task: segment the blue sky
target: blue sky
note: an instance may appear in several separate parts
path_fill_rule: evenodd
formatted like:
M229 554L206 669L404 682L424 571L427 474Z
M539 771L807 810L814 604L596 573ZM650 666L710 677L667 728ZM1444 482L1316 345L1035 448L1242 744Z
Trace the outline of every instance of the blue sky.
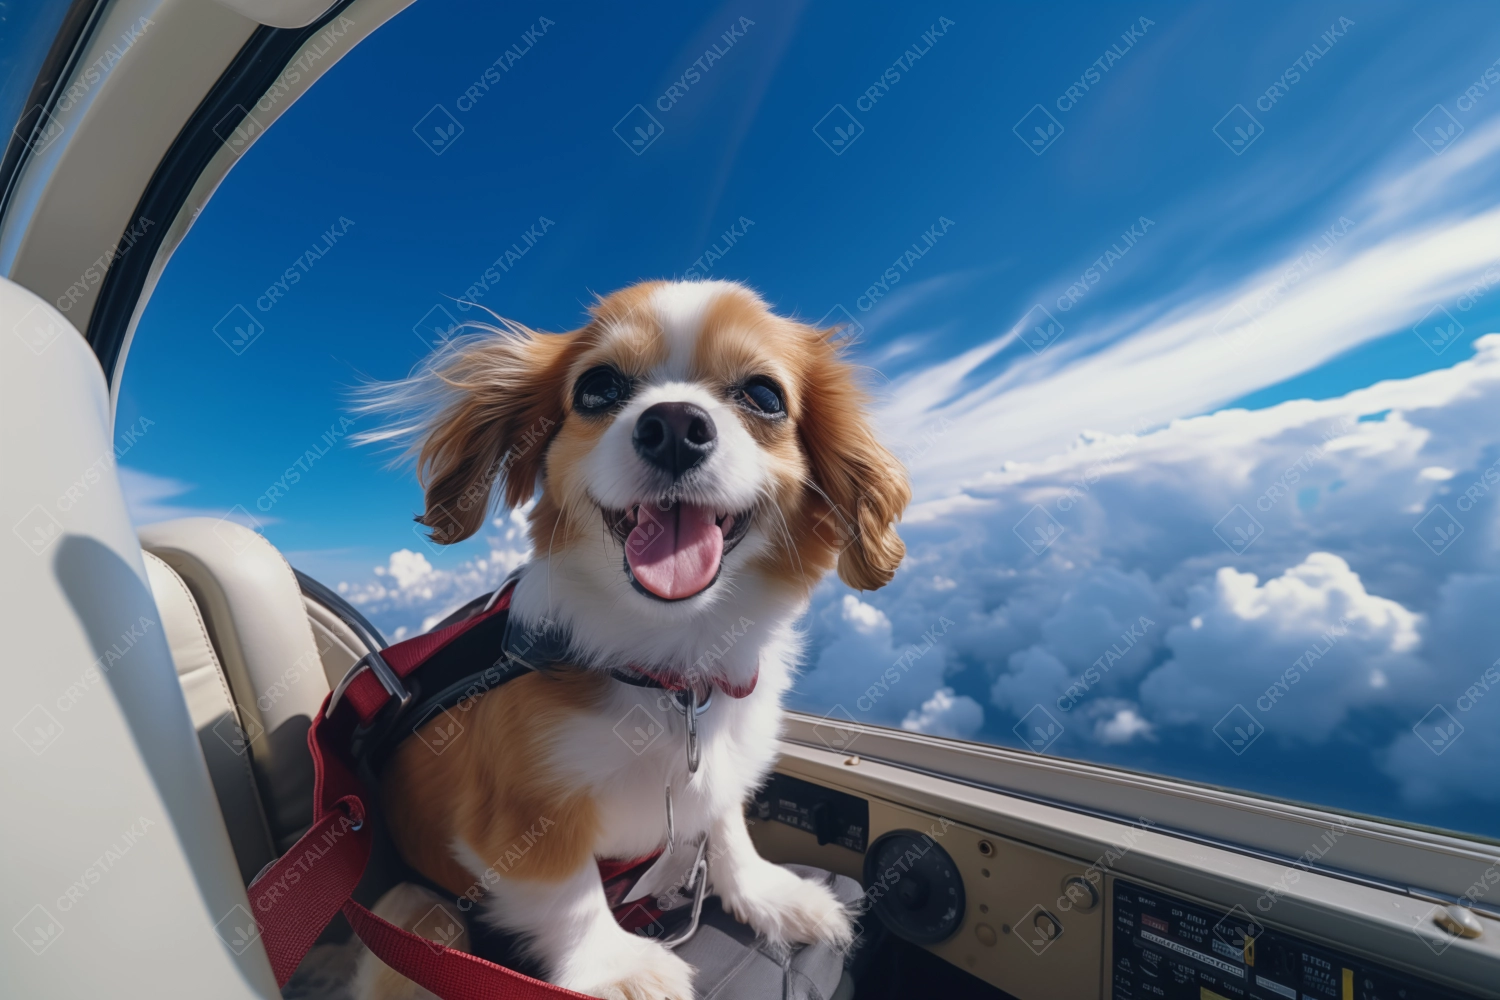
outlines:
M1057 645L1070 614L1102 622L1100 653L1149 606L1157 616L1134 673L1100 687L1089 725L1067 724L1060 752L1500 836L1499 791L1437 784L1400 742L1428 708L1393 692L1435 684L1424 650L1468 640L1447 710L1496 655L1443 602L1500 569L1484 525L1470 520L1467 549L1438 564L1409 524L1500 454L1500 431L1439 421L1421 433L1401 405L1436 414L1488 391L1473 340L1498 329L1497 176L1500 28L1483 5L1195 5L793 4L659 5L653 14L422 0L357 48L281 118L236 165L169 265L139 328L120 393L119 429L152 423L122 458L142 519L244 507L297 566L361 595L384 628L412 630L523 555L512 520L447 552L424 547L410 527L421 498L411 477L344 439L347 390L363 379L402 376L428 347L413 328L437 305L464 319L463 296L540 330L576 327L589 298L644 278L683 276L734 227L734 245L693 273L747 281L781 310L815 321L839 305L863 326L858 352L880 375L882 429L911 467L920 503L906 532L914 557L890 591L857 598L829 585L814 603L806 707L1018 745L1019 691L1055 706L1057 670L1075 679L1095 657ZM1218 621L1243 645L1250 606L1310 625L1341 607L1367 611L1346 669L1389 679L1340 705L1315 752L1352 778L1340 789L1298 767L1308 747L1271 729L1252 767L1208 736L1222 706L1173 703L1150 674L1186 670L1198 632ZM859 712L861 684L942 618L955 631L913 674L910 702ZM1256 509L1288 446L1293 463L1365 408L1382 415L1343 433L1348 467L1318 455L1293 501ZM1381 508L1371 457L1400 452L1425 492ZM1265 541L1241 552L1221 544L1212 529L1233 504L1264 515ZM1178 466L1201 453L1200 468L1237 455L1240 491L1219 496ZM1032 553L1011 526L1039 505L1065 530L1057 546ZM1437 351L1411 328L1439 306L1462 328ZM238 354L214 333L247 313L264 329ZM1039 354L1026 345L1042 308L1062 330ZM1398 522L1331 513L1350 497ZM1079 467L1087 496L1057 507ZM1413 130L1453 129L1437 152ZM1356 580L1314 558L1317 551L1342 559ZM437 149L425 141L439 124L455 134ZM1142 511L1178 516L1170 531ZM1174 531L1203 545L1159 542Z

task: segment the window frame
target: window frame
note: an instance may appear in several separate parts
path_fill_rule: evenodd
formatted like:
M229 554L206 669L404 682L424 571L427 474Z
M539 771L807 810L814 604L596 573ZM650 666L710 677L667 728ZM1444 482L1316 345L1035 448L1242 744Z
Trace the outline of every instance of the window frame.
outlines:
M13 123L0 160L0 217L2 217L14 191L16 179L32 149L31 142L44 114L50 115L56 106L65 81L73 76L88 41L104 13L105 3L100 0L72 0L67 9L23 105L19 119Z

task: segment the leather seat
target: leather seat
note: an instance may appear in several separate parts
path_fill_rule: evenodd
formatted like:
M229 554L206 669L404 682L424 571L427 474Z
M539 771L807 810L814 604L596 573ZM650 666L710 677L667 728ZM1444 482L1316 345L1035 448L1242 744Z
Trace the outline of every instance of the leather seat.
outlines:
M296 574L276 549L260 535L234 522L209 518L187 518L145 526L139 533L162 622L245 882L292 845L311 822L313 770L306 746L306 733L326 694L370 645L327 602L343 603L320 585Z
M276 856L255 776L241 738L235 702L199 609L184 580L162 560L148 551L143 553L150 586L161 617L161 623L220 806L242 877L247 882Z

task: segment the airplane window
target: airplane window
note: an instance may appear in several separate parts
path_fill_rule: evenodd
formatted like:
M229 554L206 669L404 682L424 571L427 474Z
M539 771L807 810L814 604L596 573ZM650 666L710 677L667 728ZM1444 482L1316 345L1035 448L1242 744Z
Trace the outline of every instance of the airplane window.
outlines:
M781 312L845 330L870 377L881 435L911 472L914 498L901 526L908 556L888 587L860 593L830 579L811 598L806 661L791 704L815 714L1073 758L1490 837L1500 831L1500 264L1500 26L1484 5L1197 4L1146 9L1066 3L1031 9L980 3L668 5L651 12L421 0L348 54L242 156L171 261L142 320L125 373L117 427L136 433L120 457L138 520L210 512L255 524L299 567L340 590L391 636L416 635L527 559L523 513L498 511L478 537L447 549L427 542L410 520L423 506L414 478L349 439L366 425L348 410L351 386L403 375L456 324L494 312L540 330L576 328L590 299L646 278L733 279L751 285Z

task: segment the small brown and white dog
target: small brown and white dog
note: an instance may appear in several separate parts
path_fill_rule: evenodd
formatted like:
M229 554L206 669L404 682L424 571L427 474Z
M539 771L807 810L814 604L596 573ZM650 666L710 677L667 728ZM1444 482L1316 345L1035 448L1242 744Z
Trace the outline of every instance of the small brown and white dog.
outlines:
M386 821L407 863L458 898L482 882L481 919L522 938L552 983L603 998L691 998L693 970L667 947L624 931L611 915L595 859L641 858L661 848L667 837L663 788L671 788L677 845L709 837L709 883L727 910L773 944L849 944L851 919L829 890L760 858L748 835L743 809L776 760L782 708L801 646L795 624L817 582L832 566L851 587L874 590L891 580L905 552L894 526L910 496L905 470L871 433L859 380L830 332L774 315L757 295L737 283L642 283L601 299L584 327L564 334L537 334L513 324L447 345L408 380L385 387L384 410L416 415L387 433L412 440L426 492L423 521L446 544L469 537L487 520L492 484L513 509L540 493L529 520L534 557L512 594L512 619L558 623L567 631L574 670L526 674L483 695L465 716L465 733L438 756L416 739L398 748L381 781ZM690 776L684 749L685 714L660 711L661 691L620 682L608 671L623 666L718 690L699 725L702 765ZM616 729L639 705L668 730L642 750L624 744ZM367 954L357 981L366 996L389 996L401 980ZM428 908L403 885L381 902L384 912L414 924ZM672 872L652 870L648 892L666 891Z

